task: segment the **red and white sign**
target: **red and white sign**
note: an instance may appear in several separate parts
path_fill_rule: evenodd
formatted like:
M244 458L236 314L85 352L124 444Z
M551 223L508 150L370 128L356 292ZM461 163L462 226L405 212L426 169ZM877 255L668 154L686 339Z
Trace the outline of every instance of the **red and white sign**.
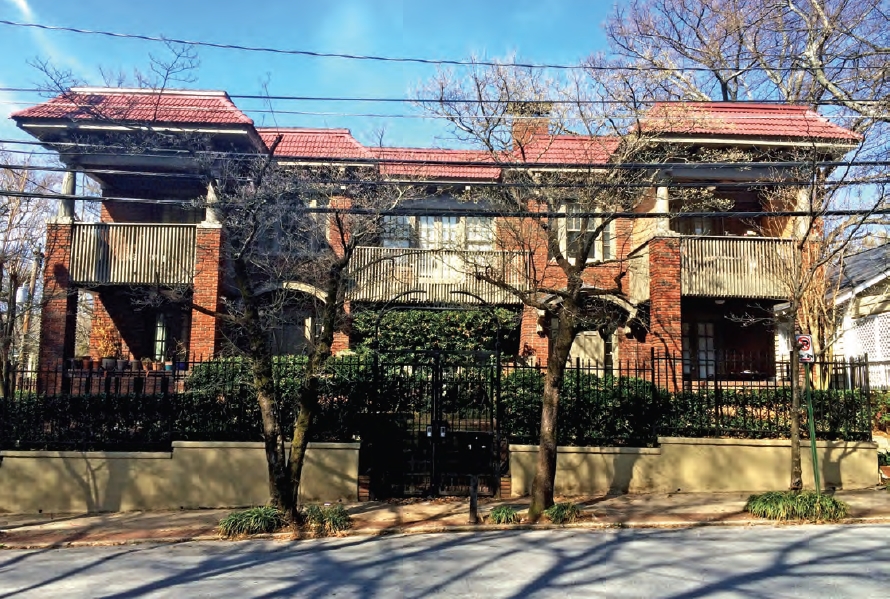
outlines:
M795 339L799 354L799 359L801 363L811 363L815 361L815 357L813 347L811 335L796 335Z

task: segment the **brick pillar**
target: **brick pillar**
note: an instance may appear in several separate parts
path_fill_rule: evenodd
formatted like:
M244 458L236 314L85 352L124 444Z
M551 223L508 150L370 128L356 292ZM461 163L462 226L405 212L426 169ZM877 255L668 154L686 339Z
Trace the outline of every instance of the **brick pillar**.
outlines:
M42 299L43 305L41 317L40 342L38 357L38 368L41 372L61 368L64 364L64 359L74 357L77 304L77 290L70 285L69 268L73 230L71 222L50 222L47 226L47 237ZM62 378L55 376L41 377L39 387L47 393L59 392Z
M669 355L676 359L669 364L678 368L665 370L661 383L672 392L682 380L682 370L678 361L682 354L681 276L680 239L676 237L663 237L650 240L650 322L646 345L655 351L656 355Z
M534 356L538 364L546 364L549 353L549 339L545 329L538 333L538 311L534 308L526 306L523 309L520 327L520 338L519 342L521 355L529 357Z
M197 227L196 242L196 272L194 280L193 304L215 311L220 310L220 286L222 274L222 230L219 225L203 223ZM189 347L192 359L208 359L215 355L219 348L219 336L217 318L192 309Z

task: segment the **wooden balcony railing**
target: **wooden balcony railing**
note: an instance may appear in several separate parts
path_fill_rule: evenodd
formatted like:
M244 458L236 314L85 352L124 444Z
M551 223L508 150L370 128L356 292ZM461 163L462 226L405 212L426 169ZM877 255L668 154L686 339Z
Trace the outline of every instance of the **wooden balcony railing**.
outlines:
M452 292L459 291L472 293L492 304L511 304L520 302L515 295L476 278L474 273L488 269L496 274L496 278L522 290L527 284L527 261L522 252L431 250L371 247L361 247L356 250L351 266L354 284L348 295L351 301L384 302L405 291L420 290L426 293L407 297L405 301L456 303L476 302L470 297Z
M191 284L195 273L196 239L196 227L191 225L99 223L97 224L74 224L71 253L70 276L73 283L88 285L176 285Z
M681 240L681 294L689 296L740 298L779 299L787 296L787 289L793 275L793 241L773 238L735 237L690 237Z

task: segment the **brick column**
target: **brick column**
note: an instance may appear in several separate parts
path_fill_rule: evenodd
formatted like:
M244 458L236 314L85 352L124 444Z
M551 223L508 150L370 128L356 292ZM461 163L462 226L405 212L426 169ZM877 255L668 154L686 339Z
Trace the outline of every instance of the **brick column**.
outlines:
M54 370L64 366L64 359L74 357L77 304L77 290L70 285L69 269L73 229L71 222L50 222L47 226L46 254L44 271L40 336L40 343L38 355L38 367L39 371ZM44 380L41 376L40 387L46 392L57 392L60 390L50 388L61 384L61 377L50 376Z
M222 275L222 229L220 225L209 223L202 223L197 227L196 242L196 271L193 288L193 304L215 311L220 310L220 286ZM220 337L216 318L194 309L192 310L189 347L192 359L210 359L218 351Z
M520 327L520 354L527 357L534 356L538 364L546 364L549 353L549 339L545 328L538 333L539 322L538 311L534 308L526 306L523 309Z
M676 237L654 238L650 243L650 324L646 345L655 351L656 355L667 355L679 359L682 355L681 276L680 238ZM676 385L682 381L682 371L679 367L676 372L666 372L666 380L660 382L670 390L675 390ZM675 360L672 364L679 365Z

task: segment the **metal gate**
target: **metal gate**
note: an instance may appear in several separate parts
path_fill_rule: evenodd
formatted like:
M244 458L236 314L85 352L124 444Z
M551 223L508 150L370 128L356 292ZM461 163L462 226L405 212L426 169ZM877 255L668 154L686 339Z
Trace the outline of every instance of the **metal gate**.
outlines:
M500 466L497 409L500 385L499 355L490 352L413 351L386 353L375 358L374 401L363 426L360 471L368 477L372 495L378 498L414 496L469 495L472 477L478 477L480 495L493 495L497 490Z

